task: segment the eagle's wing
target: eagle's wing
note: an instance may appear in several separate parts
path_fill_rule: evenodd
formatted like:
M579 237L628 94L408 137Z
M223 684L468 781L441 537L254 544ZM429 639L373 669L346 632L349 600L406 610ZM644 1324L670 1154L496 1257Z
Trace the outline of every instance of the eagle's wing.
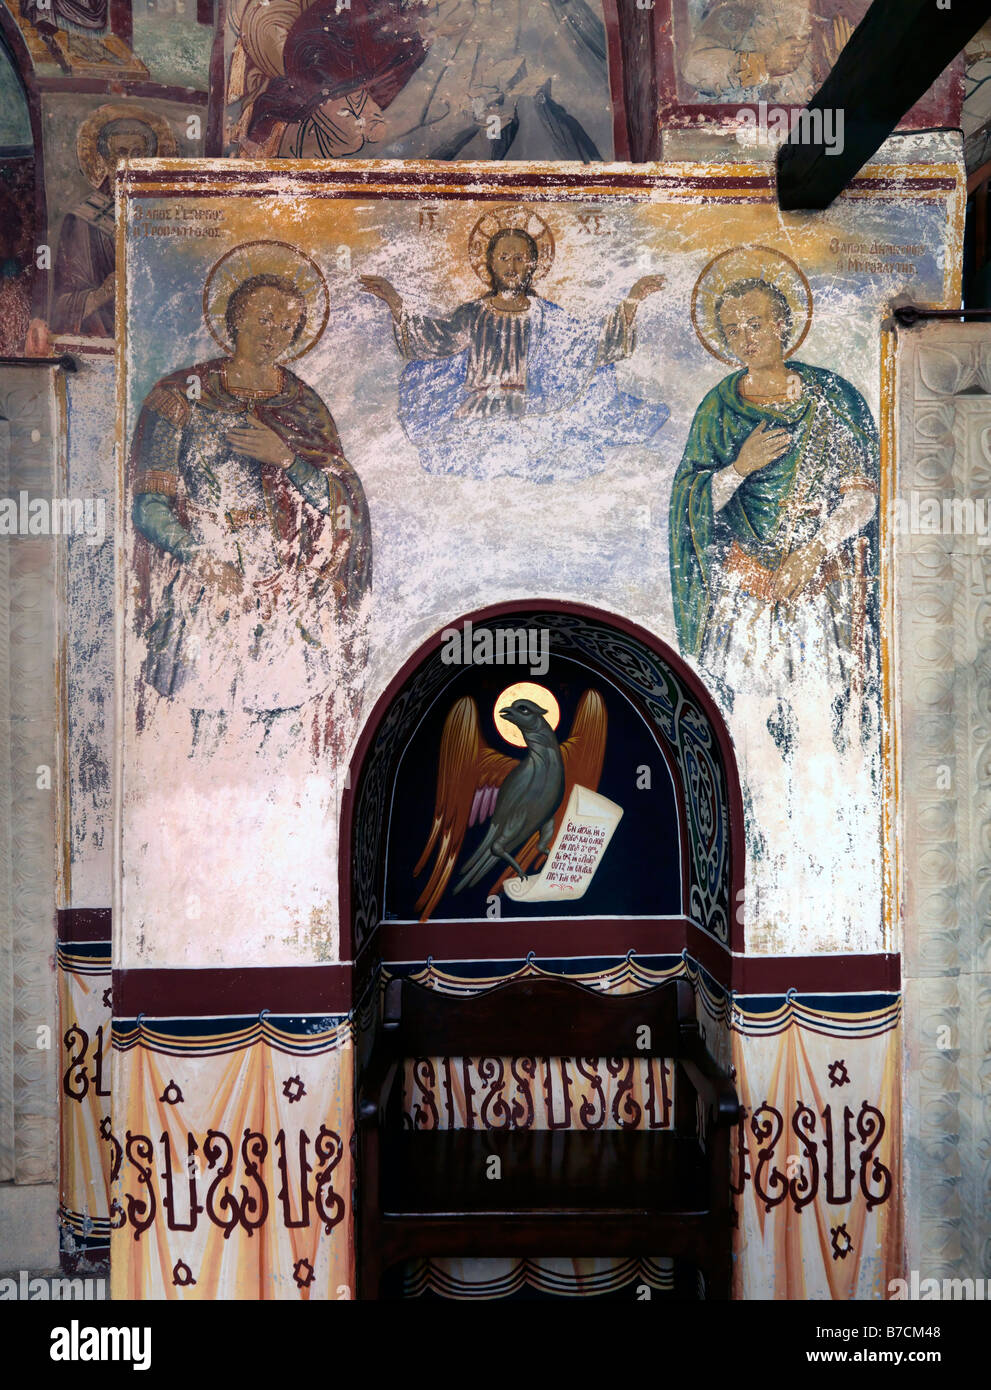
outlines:
M435 808L429 837L414 871L415 878L423 872L431 853L437 851L429 879L416 904L422 922L428 919L445 890L460 852L467 828L491 817L498 789L513 769L519 766L518 760L491 749L481 737L476 704L471 697L463 697L454 704L445 722L441 738Z
M555 837L560 829L573 788L576 784L597 790L604 760L607 729L607 714L603 699L595 690L587 690L580 699L568 739L560 744L565 776L564 794L559 808L555 815L554 832ZM527 872L537 855L539 831L531 836L515 857L523 870ZM513 871L506 869L490 892L496 894Z

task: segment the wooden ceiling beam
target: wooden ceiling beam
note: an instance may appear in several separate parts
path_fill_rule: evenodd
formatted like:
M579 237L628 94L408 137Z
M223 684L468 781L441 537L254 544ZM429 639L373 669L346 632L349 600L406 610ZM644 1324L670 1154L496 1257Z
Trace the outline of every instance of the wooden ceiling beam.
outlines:
M825 209L871 157L991 14L991 0L942 0L896 0L875 0L807 109L813 116L803 126L793 126L789 140L778 150L778 204L784 211ZM843 112L842 142L829 138L838 112ZM810 131L818 137L808 140Z

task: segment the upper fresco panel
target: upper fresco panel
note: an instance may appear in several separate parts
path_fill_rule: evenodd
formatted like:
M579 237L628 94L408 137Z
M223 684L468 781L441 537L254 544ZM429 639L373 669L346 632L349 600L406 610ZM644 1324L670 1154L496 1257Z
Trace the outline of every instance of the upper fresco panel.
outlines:
M743 110L761 105L803 108L820 88L869 8L870 0L659 0L652 7L658 78L658 127L697 126L714 122L732 123ZM961 58L944 71L941 77L900 123L901 128L921 129L959 124L963 95Z
M224 49L225 99L223 153L243 157L457 159L520 159L609 160L626 152L615 140L610 68L617 65L615 24L607 25L609 0L433 0L409 5L400 0L314 0L233 0L227 10Z

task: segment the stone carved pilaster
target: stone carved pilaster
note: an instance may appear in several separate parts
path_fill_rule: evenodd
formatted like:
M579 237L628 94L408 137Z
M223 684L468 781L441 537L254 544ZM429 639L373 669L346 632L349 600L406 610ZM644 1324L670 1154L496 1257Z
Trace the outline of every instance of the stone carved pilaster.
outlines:
M899 854L903 878L906 1072L905 1101L907 1264L924 1278L991 1278L991 881L991 546L987 532L991 499L991 330L982 326L936 324L903 334L898 350L897 499L890 530L894 552L896 657L895 676L900 754ZM936 516L926 499L939 502L940 531L921 529Z

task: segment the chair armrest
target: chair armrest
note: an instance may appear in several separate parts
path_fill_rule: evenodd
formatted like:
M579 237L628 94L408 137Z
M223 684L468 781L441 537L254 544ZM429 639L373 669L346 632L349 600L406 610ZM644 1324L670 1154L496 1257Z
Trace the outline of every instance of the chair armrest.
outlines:
M374 1048L367 1065L362 1072L358 1089L357 1118L359 1126L383 1125L385 1108L395 1080L399 1059L393 1052L382 1047Z
M678 1060L696 1091L710 1109L714 1125L731 1127L738 1123L740 1112L739 1100L734 1085L728 1074L719 1067L706 1049L697 1034L688 1044Z

